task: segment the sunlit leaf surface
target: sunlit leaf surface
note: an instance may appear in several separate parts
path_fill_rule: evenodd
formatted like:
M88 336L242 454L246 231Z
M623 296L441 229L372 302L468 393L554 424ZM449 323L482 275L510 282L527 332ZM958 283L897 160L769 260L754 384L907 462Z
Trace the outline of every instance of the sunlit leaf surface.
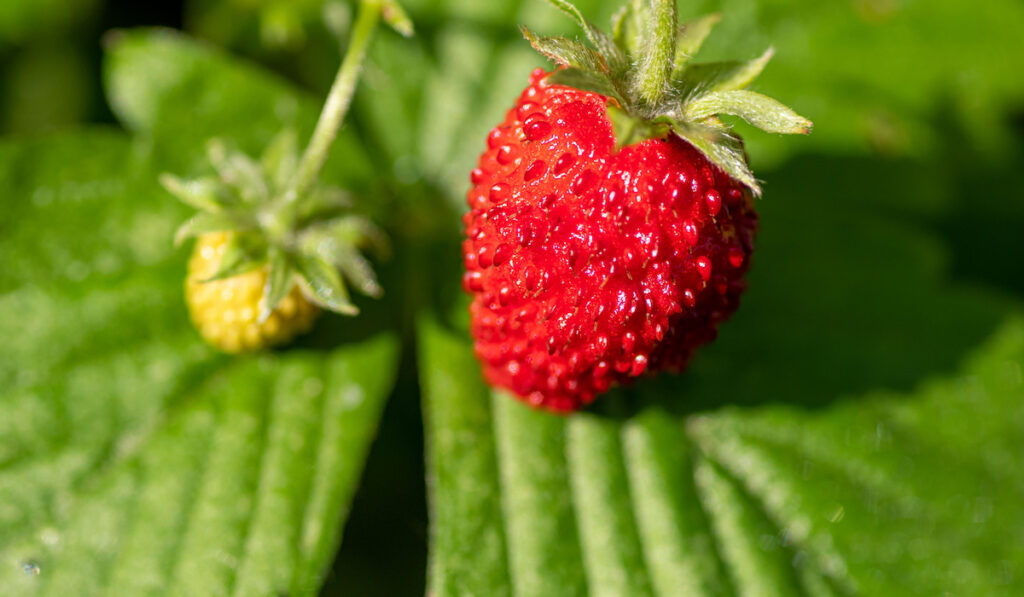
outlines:
M351 117L332 153L324 177L373 199L398 248L399 274L383 280L389 302L356 321L330 318L288 351L228 359L201 345L187 320L181 297L185 250L173 250L170 237L187 212L155 183L161 171L185 177L209 174L204 147L215 136L255 156L284 127L309 136L320 101L267 70L177 33L160 30L119 31L108 35L105 80L110 107L126 130L90 130L0 144L0 595L316 595L331 560L399 359L394 322L418 311L417 365L423 397L431 520L429 590L433 595L1020 595L1024 590L1024 500L1023 263L1017 243L1024 224L1019 113L1024 90L1024 54L1018 49L1024 9L1018 2L745 0L680 2L683 19L719 10L725 16L696 60L755 58L771 45L777 54L752 89L777 97L816 123L809 138L785 139L743 129L754 172L765 181L760 234L743 306L683 375L653 378L610 394L589 411L565 418L535 412L482 384L456 295L458 220L472 167L487 135L543 60L530 49L515 25L580 39L571 22L540 1L406 0L418 36L377 35ZM189 27L207 38L251 49L246 34L286 33L285 46L313 39L288 78L334 71L336 45L316 46L318 3L261 3L270 13L225 2L193 3ZM0 2L0 40L17 42L79 14L50 2ZM619 2L587 0L576 3L590 20L604 25ZM381 520L383 536L399 523Z
M182 299L185 251L172 248L173 229L186 213L157 183L157 173L200 162L203 138L215 134L255 145L259 133L279 126L275 105L290 106L292 117L309 122L316 106L267 76L248 81L245 69L209 52L159 36L134 38L115 48L111 76L119 109L139 135L133 142L121 132L99 130L0 144L0 198L5 214L0 243L5 265L0 272L0 336L0 530L0 586L10 595L239 595L316 594L340 540L340 531L396 369L397 342L384 328L358 336L342 333L332 318L290 350L249 357L226 358L203 345L188 321ZM203 89L215 94L197 111L174 96L184 85L194 101ZM227 115L246 123L248 136L236 138ZM165 142L173 121L190 121ZM137 63L147 58L163 66L145 71ZM231 89L217 88L216 81L231 81Z

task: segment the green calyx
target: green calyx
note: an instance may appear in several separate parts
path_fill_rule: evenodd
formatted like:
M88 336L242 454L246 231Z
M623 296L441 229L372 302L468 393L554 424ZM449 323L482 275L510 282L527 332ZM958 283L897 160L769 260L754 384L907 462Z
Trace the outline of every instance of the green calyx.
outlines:
M297 283L311 301L323 308L348 315L359 314L351 301L346 282L365 295L376 297L383 293L371 267L360 251L368 246L386 252L386 238L370 221L353 213L350 196L342 189L323 184L317 179L352 101L367 48L378 23L383 22L403 35L412 35L412 23L396 0L358 0L358 13L348 37L347 48L308 145L300 156L294 132L285 130L270 143L259 160L229 149L221 141L212 141L208 147L209 159L218 175L186 181L166 173L159 180L168 191L199 212L177 230L176 244L198 235L216 232L232 233L216 273L206 281L228 278L261 267L267 267L267 279L261 300L259 320L263 323Z
M291 182L300 161L295 134L287 129L271 142L259 160L230 149L221 141L211 141L208 147L209 159L216 172L216 176L185 180L169 174L161 175L160 182L171 194L199 211L178 229L175 239L177 244L199 235L215 232L232 232L229 243L215 274L205 281L224 279L261 267L267 267L267 280L260 306L260 321L265 320L297 283L307 297L322 308L349 315L359 312L350 300L346 282L365 295L376 297L382 292L370 265L360 252L368 246L382 252L386 250L386 240L383 234L366 219L352 213L351 195L341 189L316 183L297 201Z
M762 190L748 165L741 141L719 115L736 116L767 132L789 134L808 134L813 123L773 98L744 89L760 74L773 54L772 49L749 61L694 63L690 62L720 17L711 15L678 25L675 0L632 0L614 16L611 36L595 27L568 0L547 0L551 4L571 17L584 31L590 45L563 37L540 37L523 27L523 34L533 47L562 67L547 78L549 82L603 94L609 98L609 113L619 148L648 138L662 138L672 133L690 143L730 176L746 185L759 197Z

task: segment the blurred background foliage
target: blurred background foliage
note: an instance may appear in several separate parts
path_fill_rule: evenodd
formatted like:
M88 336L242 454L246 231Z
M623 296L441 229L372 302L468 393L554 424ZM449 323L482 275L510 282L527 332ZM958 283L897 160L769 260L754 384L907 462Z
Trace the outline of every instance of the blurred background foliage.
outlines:
M830 0L697 0L680 2L683 17L720 10L725 16L700 58L751 57L772 44L778 53L757 86L814 120L815 132L805 139L783 139L755 133L746 136L754 169L766 182L766 199L760 203L764 224L746 306L723 330L722 339L698 358L693 375L640 384L637 395L686 393L677 406L684 416L723 402L740 405L782 402L820 409L840 398L874 392L912 392L930 378L954 375L959 365L995 333L1024 297L1024 202L1020 182L1024 165L1024 57L1018 41L1024 29L1024 5L1014 0ZM418 30L412 41L382 33L374 45L349 127L359 134L366 163L344 164L356 189L380 199L373 208L396 238L397 256L382 272L404 336L402 366L324 594L422 594L426 579L427 517L420 390L412 332L417 312L433 301L445 312L456 291L458 222L468 172L488 130L514 98L532 67L543 64L522 41L514 25L523 22L543 32L571 32L571 25L541 1L405 0ZM343 32L352 13L344 3L325 7L321 0L158 0L3 0L0 4L0 133L25 138L86 125L119 126L103 89L102 42L114 29L157 25L174 28L261 65L319 98L326 92L338 63L338 40L324 25ZM606 23L617 2L589 0L578 3L592 21ZM384 177L367 163L389 168Z

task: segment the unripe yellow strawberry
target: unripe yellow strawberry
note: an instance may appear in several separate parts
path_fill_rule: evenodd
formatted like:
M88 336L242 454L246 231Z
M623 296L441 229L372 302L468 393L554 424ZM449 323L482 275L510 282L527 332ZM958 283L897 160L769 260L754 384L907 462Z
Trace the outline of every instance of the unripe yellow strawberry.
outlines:
M258 161L214 139L208 146L209 160L217 175L184 180L166 172L159 179L167 191L197 211L175 232L175 244L196 238L185 282L186 303L194 326L208 343L228 353L252 351L286 343L309 329L321 309L352 316L359 310L351 301L347 285L368 296L378 297L381 292L371 266L359 251L368 245L382 251L386 245L382 233L368 220L352 212L351 196L342 189L319 184L315 180L296 178L299 158L294 135L285 130L269 144Z
M216 232L199 235L189 262L186 284L186 300L191 319L203 338L212 345L228 353L246 352L286 343L299 334L309 330L319 311L302 293L296 284L263 322L259 321L261 301L267 279L266 266L224 279L202 282L215 274L228 245L230 233Z

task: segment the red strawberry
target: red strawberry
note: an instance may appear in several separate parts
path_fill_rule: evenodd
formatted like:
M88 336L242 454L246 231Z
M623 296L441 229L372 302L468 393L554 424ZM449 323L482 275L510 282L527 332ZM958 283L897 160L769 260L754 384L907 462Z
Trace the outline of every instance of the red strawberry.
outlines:
M537 38L523 30L535 47L568 67L549 74L538 68L514 107L488 137L488 146L473 173L466 224L464 287L472 294L471 331L487 380L537 405L561 412L580 408L616 382L625 382L648 371L684 368L694 348L715 338L717 325L737 308L757 222L751 195L760 191L746 167L741 147L715 115L733 112L755 123L774 118L765 128L782 132L806 132L809 123L776 102L738 88L750 82L769 55L747 64L685 65L695 34L702 40L714 19L704 19L688 26L676 41L674 20L667 37L690 49L660 70L649 65L652 42L642 48L638 35L613 41L579 18L599 53L563 38ZM757 114L735 108L737 100L762 104ZM668 13L638 15L661 24ZM559 0L554 3L576 18L579 14Z

